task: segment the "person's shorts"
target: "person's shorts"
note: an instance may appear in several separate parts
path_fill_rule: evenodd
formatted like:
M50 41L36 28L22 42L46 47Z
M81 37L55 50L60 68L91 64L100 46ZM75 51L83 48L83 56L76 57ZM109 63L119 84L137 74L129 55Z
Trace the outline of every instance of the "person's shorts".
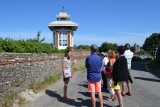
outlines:
M97 82L88 82L88 92L101 92L101 81Z
M114 81L112 81L112 88L117 90L121 90L120 89L122 82L118 82L116 86L114 86Z
M63 78L63 81L66 83L64 84L68 84L70 80L70 77L66 78Z

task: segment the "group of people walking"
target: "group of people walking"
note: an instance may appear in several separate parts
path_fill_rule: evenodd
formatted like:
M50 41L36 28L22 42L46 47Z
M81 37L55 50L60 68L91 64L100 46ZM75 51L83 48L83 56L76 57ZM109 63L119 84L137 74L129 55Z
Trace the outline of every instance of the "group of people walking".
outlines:
M92 107L96 107L96 101L95 94L98 93L99 100L100 104L100 107L103 107L103 101L102 88L103 88L109 91L111 95L109 99L107 100L112 101L114 101L116 97L114 96L117 96L119 105L116 107L124 107L123 104L123 97L121 96L129 95L127 96L131 96L131 86L132 80L130 74L131 64L131 60L133 56L133 52L130 51L130 46L131 45L127 44L124 46L118 46L117 51L117 55L114 50L110 50L106 53L108 53L108 55L105 53L104 52L100 53L100 55L97 54L98 49L97 45L93 44L90 48L91 54L86 58L85 65L87 69L87 74L88 92L92 93L91 94L91 97ZM70 71L70 67L74 65L76 61L73 61L73 63L71 63L70 58L72 50L71 48L68 48L65 54L64 60L63 60L62 64L64 87L64 94L63 98L67 100L70 98L67 95L67 87L70 77L72 77L72 75ZM129 92L126 92L126 85L127 83L128 91ZM122 91L121 89L120 87L122 87Z

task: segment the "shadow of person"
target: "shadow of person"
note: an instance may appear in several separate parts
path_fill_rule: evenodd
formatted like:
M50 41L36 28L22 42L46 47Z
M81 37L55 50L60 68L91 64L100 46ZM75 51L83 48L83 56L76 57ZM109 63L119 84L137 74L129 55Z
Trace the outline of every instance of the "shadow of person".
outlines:
M80 84L77 86L83 86L84 88L88 88L88 84Z
M87 107L92 107L92 105L90 97L91 96L89 92L77 92L79 93L86 97L88 97L88 99L84 100L82 98L78 98L76 99L81 101L81 105ZM105 96L103 96L103 100L106 100L110 97ZM105 106L103 107L113 107L111 106L106 104L102 104ZM99 103L100 102L96 101L96 106L99 107ZM98 98L98 94L95 94L95 97Z
M85 100L81 98L67 100L63 99L63 97L56 93L58 92L54 91L56 92L49 90L45 90L45 92L48 96L52 97L57 98L57 99L59 102L67 104L71 106L80 107L85 107L83 106L87 107L91 107L92 106L90 98L89 99L85 99ZM110 105L104 104L104 107L112 107ZM99 102L96 102L96 105L99 106ZM88 96L89 93L88 92L86 96ZM82 94L84 95L87 93Z
M88 92L77 92L79 93L86 97L90 97L90 93Z
M81 101L81 106L79 107L92 107L92 104L90 99L83 100L82 98L78 98L76 99ZM112 107L112 106L105 104L102 105L105 107ZM97 100L96 102L96 107L99 107L99 103L100 104Z
M60 95L55 92L57 91L54 92L50 90L45 90L45 92L48 96L52 97L56 97L58 100L63 99Z
M61 96L58 94L56 93L58 92L54 92L50 90L45 90L45 92L48 96L56 98L58 98L56 99L62 103L66 103L66 104L78 107L81 107L79 106L80 102L76 102L74 99L66 100Z

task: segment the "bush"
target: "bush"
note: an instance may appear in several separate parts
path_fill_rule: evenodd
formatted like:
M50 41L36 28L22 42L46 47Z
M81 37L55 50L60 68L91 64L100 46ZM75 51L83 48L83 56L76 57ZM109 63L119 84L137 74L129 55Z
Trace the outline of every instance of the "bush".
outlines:
M159 61L160 59L160 47L159 47L156 53L156 57Z
M143 59L144 62L148 62L152 61L152 58L147 58Z
M50 44L41 42L39 41L31 40L33 39L27 40L13 40L9 38L5 38L5 39L0 38L0 52L8 52L23 53L64 53L65 50L58 50L52 47Z

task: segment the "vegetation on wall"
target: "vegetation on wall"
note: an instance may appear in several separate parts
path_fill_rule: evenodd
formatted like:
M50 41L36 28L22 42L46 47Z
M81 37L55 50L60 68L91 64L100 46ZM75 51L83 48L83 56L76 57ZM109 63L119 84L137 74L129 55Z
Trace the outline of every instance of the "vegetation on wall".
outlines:
M73 47L76 49L80 49L89 50L90 48L90 46L86 45L81 45Z
M64 50L58 50L52 47L50 44L37 41L33 39L32 41L32 39L26 40L15 40L8 38L2 39L4 38L0 38L0 52L8 52L23 53L64 53Z
M22 40L15 40L8 38L3 39L1 36L0 41L0 52L6 52L21 53L64 53L65 50L58 50L54 48L53 47L51 44L42 42L46 39L44 37L41 39L40 40L41 33L42 32L38 31L36 37L34 39Z

